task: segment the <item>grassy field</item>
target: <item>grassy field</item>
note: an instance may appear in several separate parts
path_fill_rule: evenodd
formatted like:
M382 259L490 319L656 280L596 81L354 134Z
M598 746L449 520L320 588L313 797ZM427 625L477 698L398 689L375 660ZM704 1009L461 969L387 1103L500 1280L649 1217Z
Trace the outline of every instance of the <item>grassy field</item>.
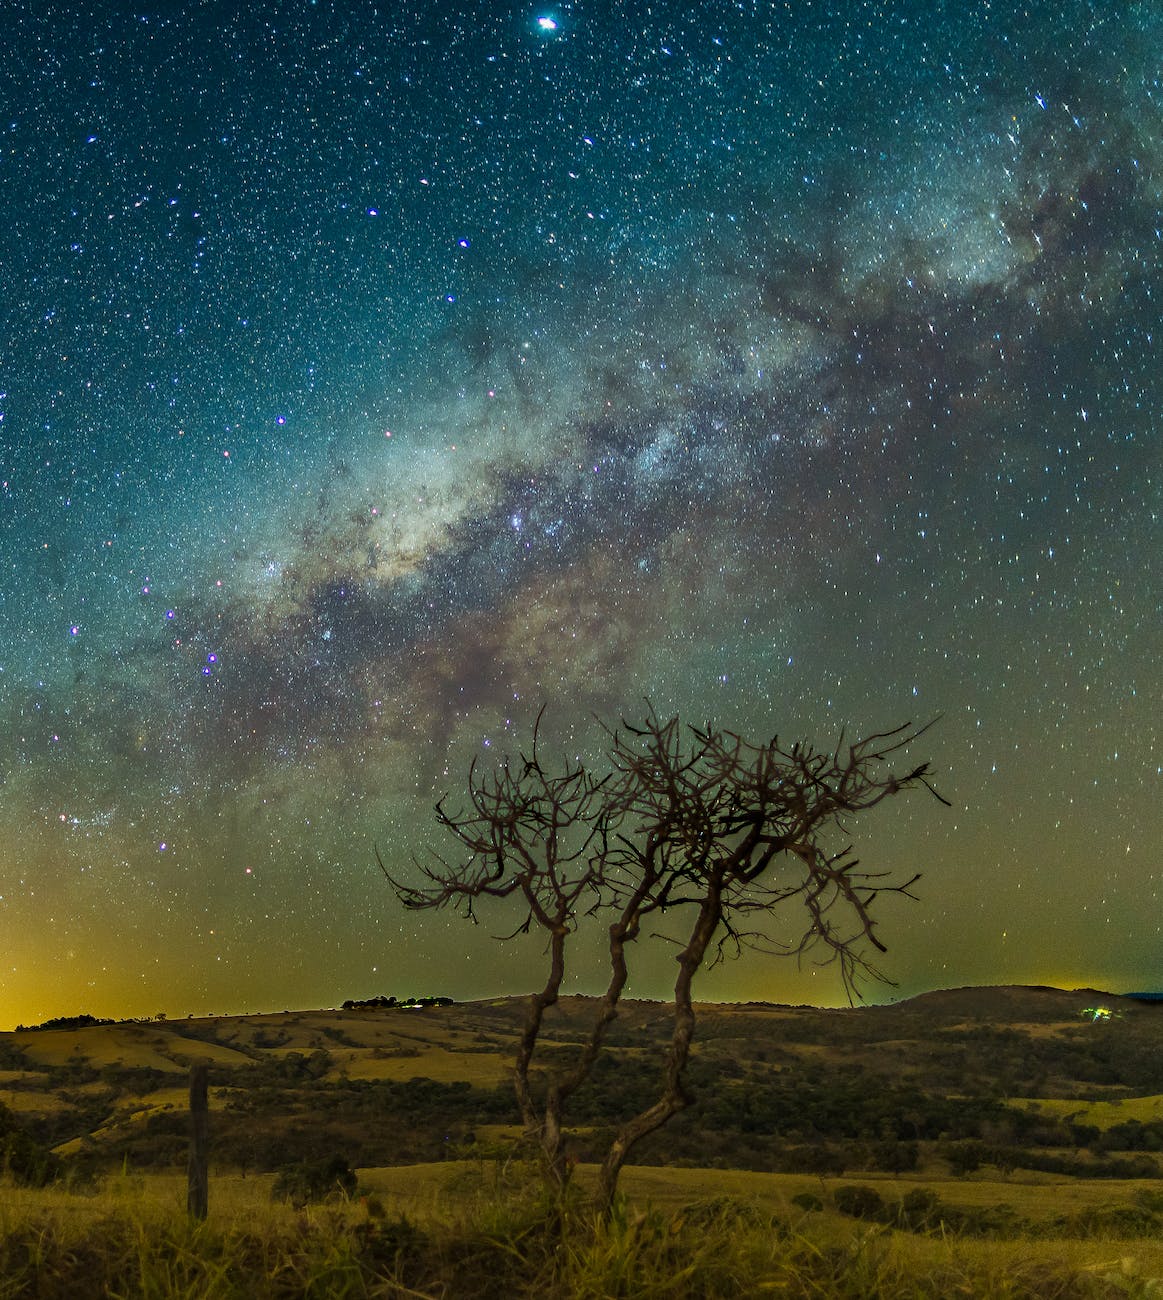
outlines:
M1009 989L946 991L888 1007L836 1011L761 1005L702 1007L690 1075L694 1102L623 1174L624 1201L605 1225L588 1208L594 1168L618 1121L654 1095L656 1065L671 1029L664 1004L627 1002L594 1078L572 1103L570 1151L577 1164L568 1203L550 1207L528 1168L508 1078L526 1003L518 998L413 1010L401 1006L51 1027L0 1035L0 1098L14 1114L6 1120L61 1156L60 1182L39 1191L0 1183L0 1300L102 1297L423 1297L427 1298L796 1296L899 1300L917 1297L1163 1297L1163 1169L1155 1152L1163 1133L1163 1011L1129 1002L1108 1024L1085 1020L1089 991ZM209 1062L213 1162L209 1220L194 1225L184 1211L190 1062ZM354 1194L296 1208L271 1199L277 1177L333 1157L361 1166ZM541 1064L575 1054L593 1016L593 1000L568 997L547 1018Z
M0 1186L0 1299L114 1296L249 1298L294 1296L543 1297L823 1296L854 1297L1142 1297L1163 1296L1163 1239L1111 1232L1081 1238L1064 1235L1064 1216L1112 1205L1129 1205L1141 1187L1023 1181L862 1179L891 1203L924 1186L954 1207L1010 1205L1023 1226L988 1238L968 1236L936 1223L928 1232L906 1231L838 1214L830 1197L846 1180L699 1170L627 1169L624 1202L608 1226L595 1223L582 1196L564 1221L549 1213L527 1171L479 1163L447 1163L361 1171L357 1194L300 1210L271 1201L272 1176L216 1177L206 1224L191 1224L184 1215L185 1180L175 1175L115 1175L91 1195ZM579 1194L592 1182L593 1170L581 1166L576 1174ZM823 1208L803 1209L793 1197L815 1195Z
M1018 1098L1011 1100L1010 1104L1024 1110L1038 1112L1060 1118L1071 1118L1077 1123L1094 1126L1102 1130L1127 1122L1149 1123L1163 1120L1163 1094L1111 1100L1088 1100L1053 1098L1045 1099Z

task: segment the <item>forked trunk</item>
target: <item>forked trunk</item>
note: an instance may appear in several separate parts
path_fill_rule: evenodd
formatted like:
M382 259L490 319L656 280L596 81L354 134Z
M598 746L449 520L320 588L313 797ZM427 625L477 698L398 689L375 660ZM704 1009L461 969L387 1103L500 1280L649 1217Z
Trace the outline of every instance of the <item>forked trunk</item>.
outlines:
M620 1129L611 1144L600 1170L597 1203L602 1217L608 1217L612 1208L621 1171L632 1150L643 1138L660 1128L690 1103L690 1097L682 1084L695 1028L695 1019L691 991L694 976L701 965L719 923L721 908L721 888L717 880L709 883L688 943L678 956L679 972L675 985L674 1024L662 1095L655 1103L630 1119Z
M542 1026L545 1011L557 1003L565 969L564 950L568 930L561 924L550 935L550 971L544 988L531 996L528 1012L514 1063L514 1089L527 1136L537 1142L547 1186L564 1189L566 1170L563 1150L560 1117L560 1103L556 1088L551 1087L543 1110L539 1112L530 1087L530 1068Z

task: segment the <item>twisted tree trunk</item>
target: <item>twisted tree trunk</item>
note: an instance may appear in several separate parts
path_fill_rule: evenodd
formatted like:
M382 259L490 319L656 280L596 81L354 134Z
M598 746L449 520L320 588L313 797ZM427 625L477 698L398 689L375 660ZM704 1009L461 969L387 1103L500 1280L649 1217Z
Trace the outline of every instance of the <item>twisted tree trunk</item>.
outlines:
M561 1097L556 1084L550 1085L544 1108L540 1113L532 1094L530 1082L530 1068L542 1027L545 1011L557 1003L565 970L565 943L569 929L560 924L550 932L550 968L545 987L532 996L514 1064L514 1087L526 1133L537 1141L547 1184L559 1193L564 1190L567 1179L567 1169L562 1143L561 1120Z
M701 965L721 919L721 886L716 879L709 883L688 942L678 957L679 971L675 986L674 1025L668 1054L662 1094L656 1102L623 1124L612 1142L599 1172L598 1207L603 1217L609 1217L621 1171L631 1151L644 1137L660 1128L691 1102L683 1082L696 1023L691 993L694 975Z

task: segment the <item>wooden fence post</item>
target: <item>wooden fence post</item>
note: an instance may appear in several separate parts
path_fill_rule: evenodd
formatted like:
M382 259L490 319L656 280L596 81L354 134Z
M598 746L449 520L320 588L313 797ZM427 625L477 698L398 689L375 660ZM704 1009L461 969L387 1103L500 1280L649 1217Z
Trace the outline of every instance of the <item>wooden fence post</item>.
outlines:
M192 1065L190 1076L190 1100L191 1134L188 1168L188 1183L187 1206L189 1215L196 1220L205 1220L208 1210L209 1124L208 1115L208 1066L205 1062Z

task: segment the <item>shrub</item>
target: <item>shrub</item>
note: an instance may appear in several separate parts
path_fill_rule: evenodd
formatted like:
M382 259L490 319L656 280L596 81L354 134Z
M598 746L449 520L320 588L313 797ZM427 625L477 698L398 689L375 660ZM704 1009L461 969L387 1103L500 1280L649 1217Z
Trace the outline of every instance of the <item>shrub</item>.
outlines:
M929 1188L916 1188L909 1191L902 1199L896 1211L896 1225L910 1231L928 1231L937 1227L945 1216L940 1197Z
M44 1186L58 1177L62 1167L60 1159L50 1150L42 1146L27 1133L10 1110L0 1102L0 1172L6 1172L16 1183L28 1186Z
M325 1200L332 1196L351 1196L356 1189L357 1179L347 1160L337 1154L325 1160L303 1162L286 1167L279 1172L272 1188L272 1199L290 1202L297 1209L311 1203Z
M730 1196L717 1196L690 1203L681 1210L682 1221L687 1224L705 1227L711 1226L761 1230L766 1233L779 1235L784 1232L784 1226L769 1211L753 1203Z
M1012 1236L1020 1232L1029 1231L1029 1224L1024 1222L1011 1206L1004 1202L991 1206L965 1207L958 1208L946 1207L942 1217L945 1225L952 1231L964 1236L994 1238Z
M823 1210L823 1202L821 1198L812 1192L803 1191L791 1197L791 1203L805 1212L818 1212Z
M897 1173L912 1171L916 1169L919 1157L918 1143L914 1141L878 1141L872 1145L869 1155L869 1167L886 1172Z
M985 1162L988 1153L983 1143L971 1139L948 1144L942 1148L941 1153L948 1160L952 1172L957 1176L962 1176L975 1171Z
M1090 1237L1132 1237L1157 1236L1161 1226L1159 1216L1141 1206L1123 1205L1108 1205L1089 1209L1068 1218L1068 1229L1071 1236Z
M845 1144L818 1143L816 1144L787 1147L776 1152L772 1163L775 1168L783 1172L810 1173L821 1175L840 1175L852 1166L851 1152Z
M885 1204L881 1195L874 1189L865 1185L847 1185L836 1188L833 1194L833 1203L838 1211L851 1217L866 1219L883 1219L885 1215Z

